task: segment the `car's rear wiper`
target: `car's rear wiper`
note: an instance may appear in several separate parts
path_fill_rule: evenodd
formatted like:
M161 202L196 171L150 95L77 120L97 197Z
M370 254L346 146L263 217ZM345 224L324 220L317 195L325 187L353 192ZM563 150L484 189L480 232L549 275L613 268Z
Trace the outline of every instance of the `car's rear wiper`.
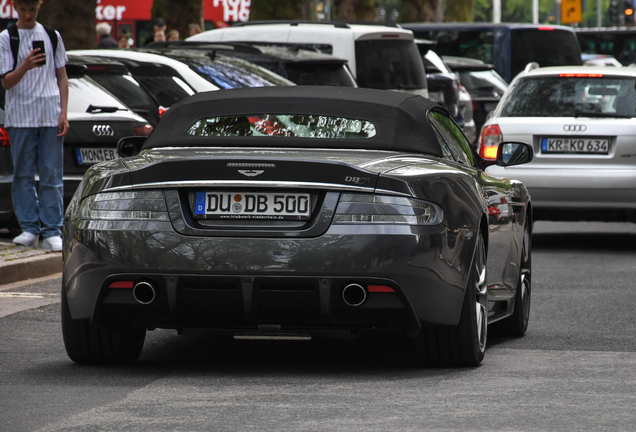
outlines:
M91 113L101 112L102 113L111 113L115 112L119 110L125 111L127 109L113 106L95 106L91 104L87 109L86 112Z
M614 113L592 112L575 112L574 117L587 117L610 118L632 118L635 116Z

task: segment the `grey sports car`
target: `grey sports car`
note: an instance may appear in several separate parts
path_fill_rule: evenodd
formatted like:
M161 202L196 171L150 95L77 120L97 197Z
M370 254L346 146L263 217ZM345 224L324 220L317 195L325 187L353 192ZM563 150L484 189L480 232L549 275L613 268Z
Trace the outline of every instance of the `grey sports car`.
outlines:
M413 340L415 357L424 365L477 366L484 358L488 324L496 323L506 334L520 336L526 333L530 308L532 207L528 192L521 182L492 177L483 172L487 165L511 166L532 160L531 148L525 143L500 143L497 161L488 162L479 157L445 110L438 105L413 94L354 88L300 87L255 88L197 94L173 106L148 138L133 137L121 140L117 149L122 158L95 165L86 174L67 211L64 224L64 267L62 297L62 329L68 356L77 363L128 363L139 358L147 329L165 328L179 331L208 330L239 339L309 339L313 337L355 338L381 332L402 332Z

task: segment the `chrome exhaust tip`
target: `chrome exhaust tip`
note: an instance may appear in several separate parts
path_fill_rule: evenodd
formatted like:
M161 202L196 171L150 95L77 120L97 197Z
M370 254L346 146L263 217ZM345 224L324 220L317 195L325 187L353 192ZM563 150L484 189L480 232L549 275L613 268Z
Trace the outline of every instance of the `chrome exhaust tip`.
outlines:
M364 287L356 283L352 283L345 286L342 292L342 297L344 302L349 306L356 307L362 305L366 301L367 297L367 293Z
M133 288L133 296L138 303L143 304L149 304L153 302L156 298L156 291L153 285L147 282L138 282Z

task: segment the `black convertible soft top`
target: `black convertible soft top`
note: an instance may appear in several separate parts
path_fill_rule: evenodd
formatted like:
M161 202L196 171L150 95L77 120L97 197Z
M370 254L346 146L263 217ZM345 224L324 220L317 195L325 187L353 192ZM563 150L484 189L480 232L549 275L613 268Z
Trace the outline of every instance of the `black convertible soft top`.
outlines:
M293 86L289 87L264 87L214 91L195 94L172 106L143 145L143 149L186 146L201 147L258 147L337 148L404 151L442 156L440 145L427 119L427 112L432 109L444 111L440 106L420 96L408 93L360 88L317 86ZM264 114L298 114L334 116L371 121L376 127L376 136L365 139L321 139L294 137L204 137L188 135L188 131L199 119L235 115Z

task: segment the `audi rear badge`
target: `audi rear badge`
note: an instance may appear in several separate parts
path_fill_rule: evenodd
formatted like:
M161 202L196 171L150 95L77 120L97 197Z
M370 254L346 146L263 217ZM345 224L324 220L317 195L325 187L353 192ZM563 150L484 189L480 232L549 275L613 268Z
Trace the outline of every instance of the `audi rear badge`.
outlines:
M570 125L564 125L563 130L569 132L582 132L586 131L587 127L585 125L577 124L572 124Z
M114 136L114 131L110 125L97 125L97 124L93 126L92 130L95 135L99 137L107 137Z

